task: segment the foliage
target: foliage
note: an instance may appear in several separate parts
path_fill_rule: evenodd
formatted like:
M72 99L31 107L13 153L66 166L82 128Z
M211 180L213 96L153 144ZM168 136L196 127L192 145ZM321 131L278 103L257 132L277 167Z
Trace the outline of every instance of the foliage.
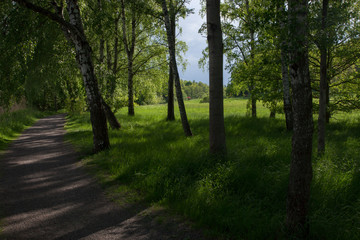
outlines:
M149 202L162 204L190 218L210 230L210 234L231 239L284 239L282 222L285 216L285 204L288 180L291 145L291 133L286 131L283 116L276 119L268 119L269 110L259 107L259 119L244 117L246 113L246 100L225 99L225 117L228 151L228 157L221 159L209 156L207 143L208 135L208 104L199 104L198 100L186 101L190 123L193 127L195 136L191 138L183 138L180 124L173 122L165 122L163 117L166 111L166 105L144 106L137 107L137 116L129 118L122 109L118 115L123 120L122 131L109 131L113 145L109 151L86 157L87 164L95 166L102 175L104 186L118 184L119 188L140 192ZM359 239L359 176L360 156L357 146L360 144L359 113L351 115L337 115L338 121L329 125L329 140L326 154L314 162L314 183L312 189L310 220L311 224L311 238L316 239ZM74 115L69 120L67 126L67 138L85 153L91 151L91 133L88 115Z
M180 82L182 83L182 87L184 98L189 100L192 99L196 99L203 98L209 95L209 86L206 84L201 82L189 81L184 80L184 81Z

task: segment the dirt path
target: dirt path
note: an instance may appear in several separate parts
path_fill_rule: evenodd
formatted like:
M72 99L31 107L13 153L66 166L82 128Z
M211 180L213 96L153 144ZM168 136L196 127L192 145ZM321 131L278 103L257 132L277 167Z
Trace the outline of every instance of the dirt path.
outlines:
M28 129L15 141L11 145L8 151L1 157L0 206L2 218L2 234L0 239L126 239L152 239L156 240L167 239L202 239L198 233L192 230L186 225L175 220L163 221L163 212L150 210L140 206L119 206L109 201L101 189L92 178L86 174L71 147L63 142L65 131L63 127L65 122L64 115L56 115L39 120L33 127Z

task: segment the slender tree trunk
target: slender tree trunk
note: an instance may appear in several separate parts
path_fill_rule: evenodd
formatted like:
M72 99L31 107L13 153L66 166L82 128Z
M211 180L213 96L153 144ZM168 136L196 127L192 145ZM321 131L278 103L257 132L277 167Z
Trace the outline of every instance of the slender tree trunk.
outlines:
M329 81L327 78L326 85L326 107L327 105L326 114L326 123L329 123L331 117L331 113L329 108L330 98L330 90Z
M106 41L106 49L107 57L106 55L107 65L107 69L110 70L112 65L112 58L111 54L110 45L108 41Z
M254 92L255 84L254 79L251 79L249 90L250 94L251 102L251 109L252 117L256 117L257 115L256 101L257 102L255 95L254 97ZM250 31L250 58L252 62L254 58L254 49L255 37L255 33L252 24L252 19L249 17L247 20L249 25ZM248 16L250 16L250 13L249 0L246 0L245 3L246 11Z
M119 42L118 35L118 24L119 20L118 16L115 20L114 25L114 33L115 37L114 42L114 61L112 71L114 75L115 73L115 76L117 72L118 58L118 46Z
M169 63L169 71L168 90L168 98L167 121L171 121L175 120L174 107L174 76L171 65L170 60ZM176 19L174 6L172 0L170 0L169 9L170 9L169 14L169 18L172 31L173 35L173 40L175 41L176 33ZM175 42L173 43L175 46Z
M257 101L253 94L251 94L251 104L252 108L251 106L252 112L252 117L256 117L257 115L256 101Z
M128 114L129 116L133 116L135 115L134 108L134 104L133 83L133 79L134 75L133 68L133 58L135 49L136 33L136 16L134 11L132 12L131 21L131 39L128 39L126 27L126 23L125 6L124 0L122 0L121 3L122 8L121 10L122 28L123 40L127 57L128 62L127 66L128 70Z
M282 47L281 52L281 62L282 74L283 94L284 110L286 122L286 129L290 132L293 128L293 116L291 102L290 85L288 71L289 71L288 66L287 55L288 55L286 50Z
M288 33L288 29L286 29L286 24L285 19L281 18L280 22L281 40L280 38L281 62L282 77L283 93L283 101L284 109L286 124L286 128L288 131L292 131L293 127L293 117L291 101L290 85L289 74L288 50L288 48L287 43L289 39ZM283 13L285 13L285 7L283 3L278 9L278 13L282 16Z
M189 123L188 122L186 111L182 93L181 88L180 80L177 66L175 50L175 46L173 38L173 34L171 29L168 11L167 9L166 0L162 0L162 8L164 16L168 42L169 54L170 58L170 62L172 69L175 83L177 100L178 102L181 120L184 132L186 136L192 136L192 134Z
M133 116L135 115L134 108L134 101L133 84L133 70L132 61L130 60L128 60L128 114L129 116Z
M307 26L308 1L304 0L289 0L289 30L291 38L289 42L290 54L290 72L293 94L293 100L292 104L293 108L294 125L293 130L291 161L287 202L287 206L286 225L288 232L292 238L303 239L308 239L309 229L307 216L310 194L310 188L312 177L312 164L311 166L312 152L313 122L312 115L312 94L310 82L309 65L307 45L308 25Z
M101 37L99 43L99 62L102 63L103 63L104 59L104 44L105 42L102 36ZM101 0L98 0L98 7L101 12L102 10L102 4ZM100 28L102 28L102 24L100 20L99 26L100 24Z
M321 33L320 52L320 94L319 105L318 128L318 155L324 154L325 150L326 117L327 105L327 53L326 40L327 42L326 35L327 16L328 8L328 0L323 0L322 13Z
M207 22L207 37L209 48L209 72L210 94L210 102L209 115L210 125L209 129L210 151L213 154L222 154L226 153L226 143L224 119L223 94L223 46L221 25L220 18L220 0L206 0Z
M102 63L104 62L104 46L105 42L103 38L101 38L99 44L99 54L100 52L99 57L99 62Z
M98 152L105 149L110 147L105 114L102 108L101 99L101 95L99 94L99 90L97 80L95 76L94 71L91 54L91 49L85 37L85 36L80 15L80 11L76 0L67 0L67 9L69 16L70 23L78 29L83 35L79 36L72 34L72 39L74 43L77 56L78 62L83 78L85 88L89 105L90 113L90 117L92 125L93 135L94 148L94 152Z
M271 109L269 118L275 118L276 116L276 112L272 110Z
M121 126L110 107L102 97L101 96L101 100L102 106L103 108L107 119L109 123L111 128L114 129L120 129L121 127Z
M173 67L169 66L169 72L168 89L168 99L167 105L168 103L167 114L167 121L173 121L175 120L174 107L174 77L173 73L172 68Z

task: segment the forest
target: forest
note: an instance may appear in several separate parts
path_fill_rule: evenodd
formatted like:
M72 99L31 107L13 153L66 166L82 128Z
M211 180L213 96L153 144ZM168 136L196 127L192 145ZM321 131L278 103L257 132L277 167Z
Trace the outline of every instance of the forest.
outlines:
M360 2L356 0L343 1L327 0L200 0L202 8L199 13L188 7L191 0L6 0L0 2L0 150L5 150L21 131L37 118L57 112L67 113L66 138L81 154L82 160L107 191L114 193L126 193L127 201L160 205L191 221L211 239L360 239ZM209 85L194 79L182 79L180 69L186 65L187 42L178 40L182 27L178 22L192 14L200 14L204 20L202 28L194 30L208 43L198 64L209 75ZM224 87L223 71L228 71L231 77L229 83ZM15 104L26 105L26 110L13 111Z

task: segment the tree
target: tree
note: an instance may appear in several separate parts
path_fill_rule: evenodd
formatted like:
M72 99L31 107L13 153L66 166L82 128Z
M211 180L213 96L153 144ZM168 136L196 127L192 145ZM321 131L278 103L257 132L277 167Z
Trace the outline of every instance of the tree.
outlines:
M327 40L326 35L327 19L329 0L323 0L322 11L321 26L321 30L320 35L321 33L320 56L320 96L319 105L318 128L318 154L324 153L325 149L325 128L326 122L327 96L326 98L327 92L327 84L328 86L327 79L327 46L326 42Z
M134 74L133 69L133 64L135 48L136 38L137 37L136 30L138 24L137 19L137 13L134 4L130 6L131 10L131 29L131 33L129 34L127 33L127 29L126 25L127 25L126 19L125 8L124 0L121 0L121 9L122 31L122 37L123 43L125 47L125 51L127 56L127 60L128 82L128 115L132 116L135 114L134 109L134 104L133 81Z
M222 12L224 16L223 27L225 37L224 42L226 50L225 53L227 55L228 63L228 68L232 70L236 69L239 62L243 62L248 66L252 65L255 58L256 50L258 43L259 25L257 19L259 14L258 11L262 6L259 0L255 1L243 0L238 0L234 1L225 1L222 7ZM251 108L251 116L256 117L257 112L256 107L256 103L258 99L257 92L257 84L256 77L252 75L248 75L246 79L234 79L234 81L241 81L243 86L250 94L249 105ZM233 75L232 80L233 82Z
M312 178L312 167L311 163L312 155L312 142L313 130L312 107L312 94L309 70L309 65L307 44L308 28L307 22L308 8L308 1L288 0L289 18L289 32L291 37L289 40L290 72L293 96L293 101L292 103L294 122L290 171L287 204L286 226L290 235L296 238L307 239L309 231L307 218L310 193L310 186Z
M33 11L41 14L59 23L65 32L66 37L72 41L75 47L76 55L76 59L83 78L84 86L86 91L90 112L90 117L92 125L93 135L93 148L94 152L98 152L110 147L110 146L106 121L106 117L101 102L101 96L99 91L98 84L94 71L91 53L91 48L86 38L83 27L79 7L76 0L66 0L66 7L69 18L69 22L57 14L45 9L38 5L36 5L24 0L14 0L19 4ZM63 11L63 7L57 5L53 2L55 8L58 13Z
M180 79L178 71L176 59L175 42L173 39L174 33L173 35L172 31L169 18L169 14L167 6L166 0L162 0L161 3L164 17L167 36L168 43L168 47L170 59L170 63L172 67L173 74L175 83L177 100L178 102L181 120L184 132L186 136L192 136L192 133L188 121L185 106L181 89Z
M289 76L288 53L288 48L287 43L289 39L287 26L286 17L285 2L281 0L280 5L277 9L278 14L280 19L280 31L280 36L281 62L282 79L283 91L283 101L285 117L287 131L291 131L293 128L293 117L291 101L290 85Z
M224 122L223 93L223 47L221 26L220 17L220 0L207 0L206 4L207 20L207 37L209 48L209 71L210 93L210 103L209 116L210 126L209 130L210 146L210 152L214 154L226 152L225 127Z

